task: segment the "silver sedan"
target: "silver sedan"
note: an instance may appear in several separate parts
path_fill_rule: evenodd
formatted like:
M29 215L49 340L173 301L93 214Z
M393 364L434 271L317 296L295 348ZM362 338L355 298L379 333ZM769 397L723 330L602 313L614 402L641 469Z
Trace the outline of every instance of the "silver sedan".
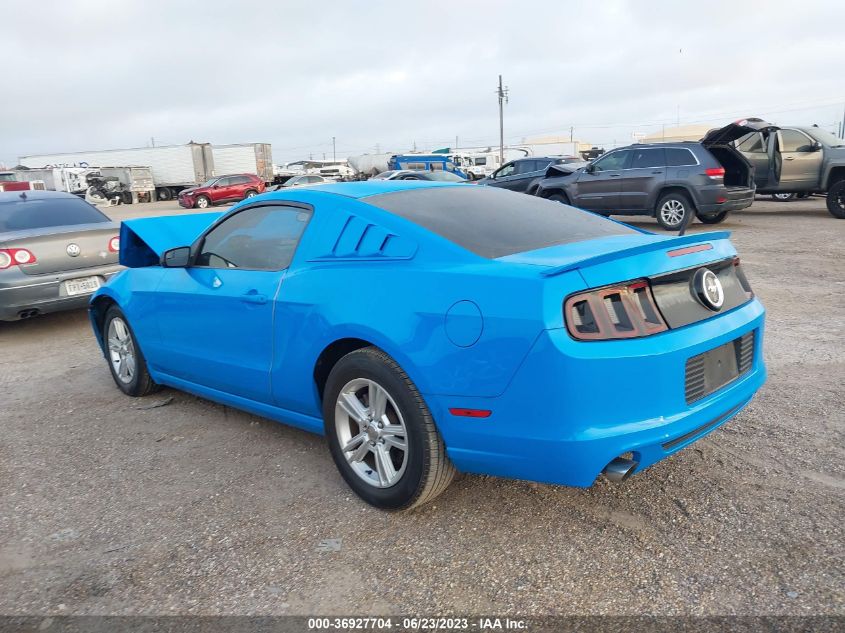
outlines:
M91 294L121 268L118 262L119 244L119 226L89 203L72 194L50 191L26 191L22 192L0 192L0 321L12 321L61 310L85 307Z

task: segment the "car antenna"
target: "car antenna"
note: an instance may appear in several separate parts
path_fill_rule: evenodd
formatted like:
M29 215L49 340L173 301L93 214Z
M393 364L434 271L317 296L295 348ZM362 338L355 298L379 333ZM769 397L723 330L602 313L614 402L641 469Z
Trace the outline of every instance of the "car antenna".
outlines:
M21 191L20 198L25 201L27 198L26 193Z

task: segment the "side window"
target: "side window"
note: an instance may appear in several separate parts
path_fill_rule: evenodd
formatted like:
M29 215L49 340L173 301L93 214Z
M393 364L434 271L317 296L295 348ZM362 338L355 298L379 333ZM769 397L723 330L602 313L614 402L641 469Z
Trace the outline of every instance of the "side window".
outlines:
M738 140L736 143L737 149L742 152L751 153L766 153L766 148L763 142L762 135L758 132L752 132Z
M434 162L431 163L429 163L431 172L432 171L443 171L444 169L444 163Z
M515 168L515 163L510 163L505 165L499 170L495 173L495 177L498 178L510 176L514 174Z
M631 168L645 168L662 167L666 165L663 148L649 148L647 149L638 149L632 150L632 157Z
M698 163L692 153L689 149L681 148L665 148L666 162L665 164L669 166L693 166Z
M518 175L528 173L534 170L535 161L531 160L522 160L515 163L515 168L514 173Z
M290 264L300 237L311 217L311 211L287 206L263 206L249 208L228 218L207 234L197 257L196 266L216 268L239 268L251 270L282 270Z
M626 150L617 151L607 154L593 163L593 171L598 172L619 170L624 168L630 151Z
M228 186L232 184L231 180L233 180L229 177L223 177L225 178L220 178L215 184L219 187L223 187Z
M781 140L781 152L807 152L812 151L812 142L810 138L798 130L784 129L780 130Z

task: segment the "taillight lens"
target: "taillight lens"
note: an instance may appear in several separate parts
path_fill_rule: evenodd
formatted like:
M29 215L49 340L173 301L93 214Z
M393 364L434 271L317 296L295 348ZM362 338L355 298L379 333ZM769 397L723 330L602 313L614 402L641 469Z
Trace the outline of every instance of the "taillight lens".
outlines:
M668 328L657 307L647 280L638 280L626 284L607 287L577 294L570 297L564 302L564 319L569 333L575 338L581 340L605 340L641 337L663 332Z
M36 263L37 260L34 254L30 251L22 248L18 249L13 248L11 249L0 249L0 269L5 269L14 264L23 265Z
M109 240L108 247L109 251L114 253L119 252L119 237L115 236Z
M723 178L725 174L725 170L722 166L717 168L709 168L705 169L705 173L708 177L712 179L716 179Z

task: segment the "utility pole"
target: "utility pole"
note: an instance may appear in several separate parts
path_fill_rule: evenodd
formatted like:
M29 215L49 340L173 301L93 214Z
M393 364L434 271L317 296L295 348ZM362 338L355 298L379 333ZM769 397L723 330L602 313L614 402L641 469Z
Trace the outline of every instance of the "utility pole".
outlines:
M456 135L455 140L455 149L457 149L459 145L458 140L459 142L458 135Z
M845 110L843 110L842 113L842 132L839 134L840 138L845 138Z
M336 162L336 140L334 136L332 137L333 155L333 162Z
M503 122L503 104L508 102L508 94L509 90L507 87L503 87L502 80L502 74L497 77L499 79L497 92L499 108L500 147L499 152L500 163L504 163L504 145Z
M151 137L151 146L154 147L155 147L155 141L154 137Z

